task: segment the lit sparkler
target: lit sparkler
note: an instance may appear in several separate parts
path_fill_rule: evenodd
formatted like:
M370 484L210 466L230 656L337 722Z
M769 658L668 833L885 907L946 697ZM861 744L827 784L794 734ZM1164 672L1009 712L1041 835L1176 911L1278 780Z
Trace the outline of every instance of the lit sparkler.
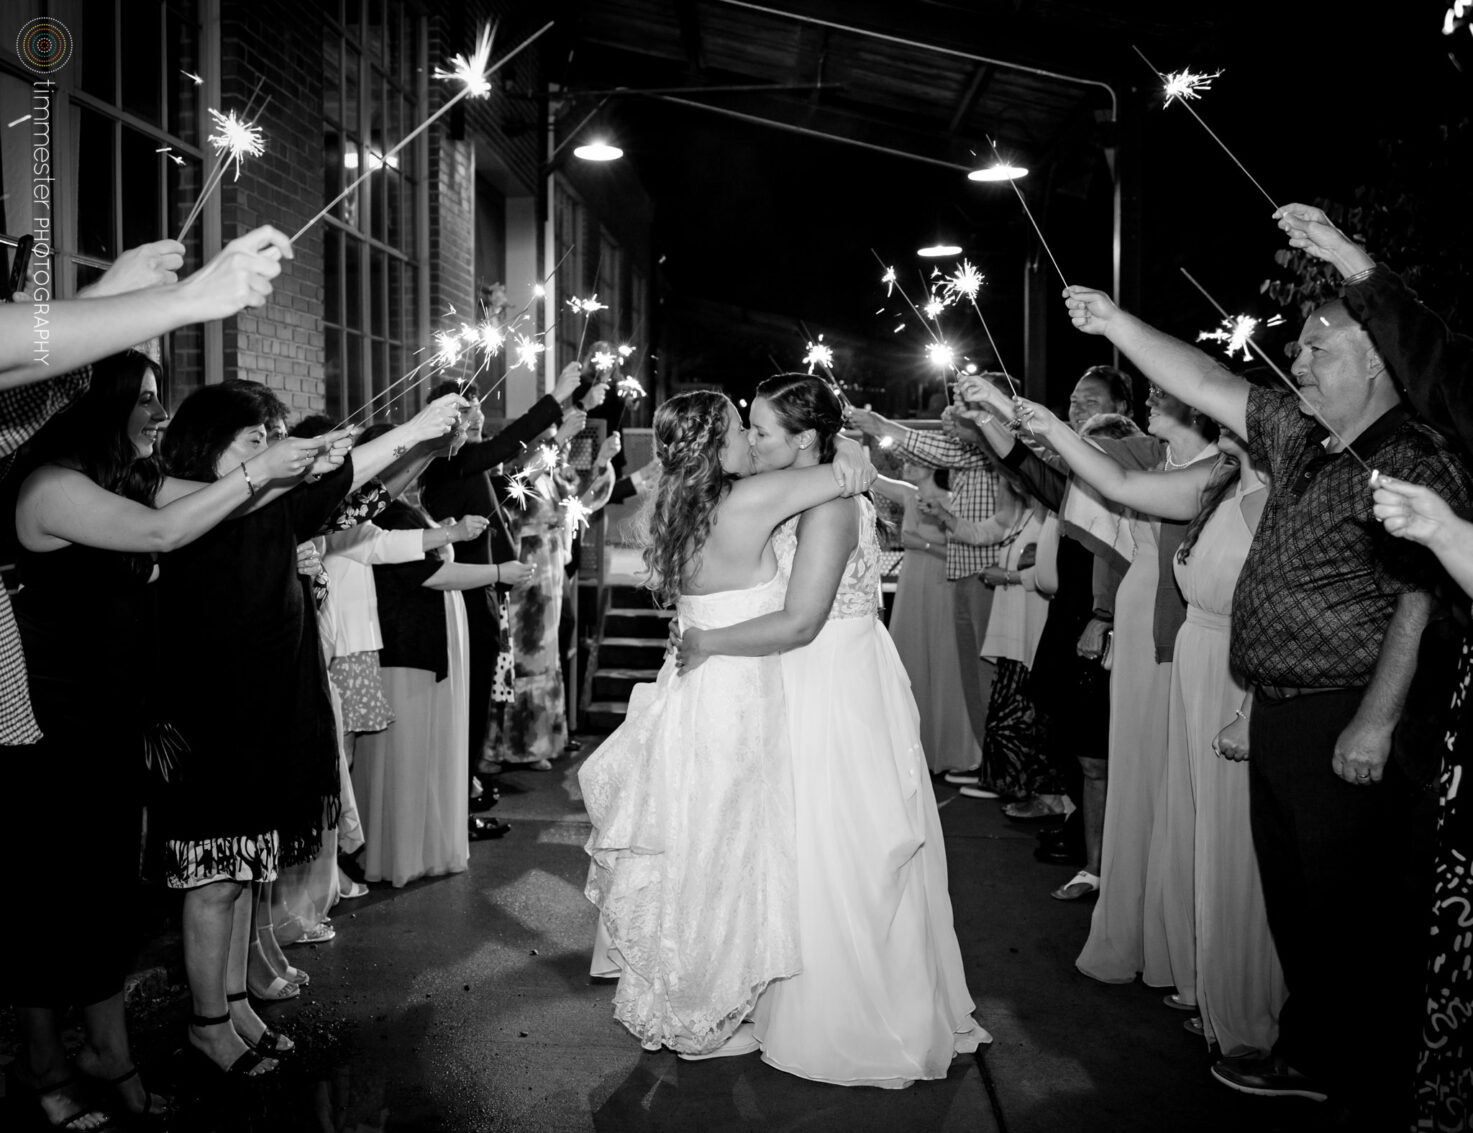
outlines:
M928 362L940 368L949 369L953 368L955 364L955 353L953 348L944 342L939 341L927 344L926 350Z
M204 80L200 75L181 69L180 74L189 79L197 86L203 85Z
M626 344L622 344L617 349L620 358L626 360L635 353L635 349L632 345Z
M587 298L571 297L566 301L569 309L575 313L590 315L598 311L607 309L607 305L599 302L596 292Z
M173 153L173 146L163 146L155 149L154 153L164 154L178 165L182 166L184 163L184 156Z
M525 510L532 491L528 484L526 470L520 470L507 479L506 488L507 494L521 509Z
M964 298L974 303L984 280L983 275L968 261L964 259L961 265L944 285L944 292L954 299Z
M1133 49L1162 81L1164 85L1165 105L1169 105L1174 101L1179 102L1237 166L1267 200L1278 210L1278 204L1222 140L1206 123L1191 105L1191 101L1199 98L1201 91L1210 88L1211 81L1222 74L1221 70L1208 74L1199 74L1186 70L1169 74L1159 71L1136 45Z
M538 363L538 358L546 349L545 345L539 337L518 335L516 343L514 368L525 366L530 370L535 371Z
M933 294L923 307L922 311L926 318L935 321L947 305L941 298Z
M461 341L459 335L452 331L436 331L434 337L438 349L433 360L433 364L442 369L455 365L459 359L461 351Z
M831 371L834 360L833 350L830 346L822 342L822 335L820 334L817 341L810 341L807 345L807 352L801 361L808 366L807 372L812 375L816 366Z
M367 168L322 209L301 227L292 238L293 243L325 216L377 169L384 166L406 146L460 101L468 97L485 97L491 90L490 77L553 26L553 21L549 21L492 65L488 65L493 30L484 25L478 37L476 50L468 57L458 55L451 58L451 69L435 68L434 78L461 83L461 88L437 110L406 135L377 162L370 161Z
M631 375L622 379L614 386L618 395L630 404L637 402L647 395L645 390L637 378Z
M1343 451L1352 456L1373 478L1377 473L1354 450L1336 430L1326 422L1322 415L1306 397L1299 385L1248 336L1244 342L1279 378L1287 388L1297 396L1304 407L1340 444ZM1218 312L1226 324L1232 324L1236 321L1184 267L1179 269L1184 276Z
M897 282L896 270L892 267L887 267L880 281L887 286L887 298L891 297Z
M600 373L606 373L612 370L619 358L614 354L606 351L595 351L591 356L591 361L596 371Z
M264 151L265 140L263 131L252 120L246 121L255 97L254 90L245 111L239 115L233 110L224 114L211 107L208 112L215 120L217 130L206 139L216 153L216 163L207 177L200 195L183 223L178 239L182 242L189 229L202 211L207 200L222 181L226 171L233 161L235 169L234 181L239 179L242 158L247 157L259 157ZM261 109L271 101L269 95ZM258 81L256 92L261 87Z
M1248 315L1237 315L1223 320L1220 326L1212 330L1200 332L1197 336L1196 342L1211 341L1225 344L1225 352L1229 358L1241 351L1244 361L1251 360L1252 355L1249 345L1249 341L1259 325L1259 319Z
M587 529L593 510L583 503L581 499L575 496L570 496L562 502L567 530L569 538L576 537L577 533Z
M1212 81L1223 74L1222 70L1200 74L1187 70L1171 73L1163 76L1164 82L1165 106L1176 100L1199 99L1202 91L1210 89Z

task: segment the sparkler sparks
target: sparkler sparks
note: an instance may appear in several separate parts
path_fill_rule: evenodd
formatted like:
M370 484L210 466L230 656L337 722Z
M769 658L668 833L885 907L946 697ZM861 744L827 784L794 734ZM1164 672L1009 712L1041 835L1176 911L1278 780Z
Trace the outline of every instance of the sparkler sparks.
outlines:
M435 336L435 341L438 348L434 358L434 365L443 369L454 365L459 359L461 348L461 342L457 333L450 331L436 331Z
M216 122L216 132L209 136L208 141L225 163L233 161L235 165L235 180L239 179L241 162L243 156L258 157L264 152L264 133L252 123L242 121L233 110L225 115L210 107L209 112Z
M530 370L536 370L539 355L545 351L545 344L538 338L518 335L515 353L515 362L513 368L525 366Z
M1249 341L1259 325L1259 319L1248 315L1238 315L1223 320L1219 327L1212 330L1200 332L1197 337L1198 342L1211 341L1225 344L1225 353L1230 357L1240 352L1246 362L1252 359L1252 354L1249 345Z
M968 261L964 259L961 265L944 285L944 292L954 299L963 298L974 302L985 277Z
M569 497L562 502L562 506L569 536L573 538L579 531L587 529L593 511L577 497Z
M526 478L526 471L519 471L508 478L506 485L506 491L511 500L517 504L519 508L525 510L531 491Z
M637 378L631 375L620 380L615 386L616 393L627 403L632 404L646 396L646 391Z
M184 158L180 155L174 154L172 145L156 148L154 152L164 154L168 156L170 160L181 166L184 164Z
M926 345L927 360L932 364L941 368L949 369L954 367L955 361L955 353L952 347L944 342L937 341Z
M596 371L606 373L612 370L618 360L615 354L605 351L595 351L591 357L591 361Z
M894 267L887 267L880 281L887 286L887 298L891 297L897 281L896 273Z
M827 370L831 370L833 365L834 357L832 348L823 342L821 333L816 341L810 341L807 345L807 352L801 361L807 365L809 375L814 372L815 367L822 367Z
M471 97L483 98L490 94L491 88L487 66L489 62L494 36L494 26L484 24L480 29L475 50L468 56L459 53L450 59L451 69L436 67L432 73L435 79L464 83L463 93Z
M944 301L933 294L923 307L922 311L926 318L935 321L947 305Z
M1164 81L1165 106L1176 100L1199 99L1202 91L1210 89L1212 81L1224 73L1220 70L1210 73L1196 73L1188 70L1163 75Z
M477 332L479 344L488 354L493 355L500 351L505 341L505 337L502 331L495 325L488 320L478 325Z
M202 77L194 73L181 69L180 74L189 79L197 86L202 86L204 81Z
M585 299L574 296L567 299L567 304L572 312L590 315L598 311L607 309L607 305L598 301L597 293Z
M635 353L635 349L632 345L624 344L617 348L618 353L621 358L626 360Z

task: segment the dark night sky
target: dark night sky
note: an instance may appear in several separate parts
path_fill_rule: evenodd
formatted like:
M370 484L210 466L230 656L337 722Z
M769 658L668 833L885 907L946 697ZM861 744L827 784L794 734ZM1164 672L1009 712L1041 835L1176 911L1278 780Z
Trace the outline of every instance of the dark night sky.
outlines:
M916 242L946 228L989 278L986 308L1005 360L1022 369L1023 271L1038 247L1008 186L969 184L961 174L649 101L631 99L619 104L611 120L655 206L657 253L664 256L665 317L677 317L687 301L700 300L777 313L793 323L787 341L775 345L785 365L796 363L804 347L800 319L813 329L868 337L876 354L902 346L919 358L924 340L913 318L906 333L891 335L896 319L874 313L885 301L872 248L898 269L916 297ZM1473 37L1464 30L1456 44L1440 35L1444 4L1383 5L1354 16L1346 5L1292 3L1212 8L1170 42L1147 46L1159 67L1225 71L1195 107L1279 202L1348 197L1354 187L1385 173L1378 143L1452 113L1468 112L1469 79L1448 60L1451 46L1465 65L1473 65ZM1269 218L1271 206L1181 106L1163 108L1157 98L1142 111L1139 258L1142 275L1140 314L1184 336L1211 325L1216 319L1176 271L1187 265L1230 310L1269 315L1277 310L1258 290L1264 278L1280 272L1271 257L1283 240ZM1092 167L1072 170L1070 194L1055 194L1043 223L1070 281L1109 286L1109 182L1099 150L1091 150ZM1073 333L1051 299L1048 394L1056 399L1085 363L1108 360L1106 346ZM1146 95L1160 88L1125 42L1101 42L1100 51L1118 60L1117 74ZM977 334L973 316L953 313L957 339Z

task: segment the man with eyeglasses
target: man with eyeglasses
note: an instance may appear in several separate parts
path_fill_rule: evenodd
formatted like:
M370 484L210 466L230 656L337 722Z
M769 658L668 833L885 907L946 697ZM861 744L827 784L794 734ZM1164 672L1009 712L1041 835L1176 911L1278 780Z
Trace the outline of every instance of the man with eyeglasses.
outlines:
M1312 312L1300 333L1291 370L1297 391L1255 387L1201 351L1144 324L1097 290L1072 285L1064 293L1075 327L1107 338L1152 381L1245 439L1256 464L1271 471L1271 493L1233 599L1232 662L1255 688L1249 725L1251 826L1269 918L1290 994L1279 1019L1279 1040L1268 1057L1223 1057L1211 1071L1226 1086L1252 1094L1331 1098L1377 1129L1405 1123L1416 1003L1424 873L1433 820L1429 794L1391 757L1392 739L1416 665L1419 640L1430 617L1439 568L1421 548L1388 537L1372 515L1370 468L1434 489L1463 514L1473 501L1468 475L1434 432L1414 419L1368 335L1339 300Z

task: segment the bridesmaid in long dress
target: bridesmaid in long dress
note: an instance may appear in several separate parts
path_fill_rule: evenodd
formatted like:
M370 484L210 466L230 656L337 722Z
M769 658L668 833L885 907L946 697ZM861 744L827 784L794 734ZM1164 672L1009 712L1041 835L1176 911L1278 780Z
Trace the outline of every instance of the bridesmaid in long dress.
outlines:
M954 1057L992 1039L975 1021L952 919L942 828L921 749L917 707L895 648L878 617L880 555L871 502L864 500L828 502L783 525L772 541L789 586L783 609L724 629L685 630L679 655L687 673L713 655L762 656L781 649L793 773L802 974L769 986L754 1009L755 1033L767 1063L795 1075L832 1084L897 1088L946 1075ZM816 378L781 376L759 385L751 411L755 470L816 467L828 459L842 423L841 405L830 387Z
M1178 635L1172 669L1167 753L1150 851L1148 909L1155 913L1164 969L1184 1000L1199 1006L1204 1037L1228 1055L1272 1050L1285 991L1282 971L1270 933L1249 826L1245 726L1240 737L1223 726L1231 720L1245 721L1250 698L1229 667L1230 618L1233 592L1266 497L1265 485L1238 438L1224 431L1218 442L1226 456L1168 473L1125 470L1110 457L1079 442L1035 409L1028 418L1036 433L1055 447L1076 475L1114 502L1171 519L1191 518L1173 568L1189 607Z
M920 713L922 742L932 775L978 767L982 756L965 709L956 641L952 632L954 593L945 571L947 532L918 512L917 503L925 498L949 509L951 493L937 480L950 472L906 463L900 481L881 476L873 490L903 507L901 538L905 551L888 628L909 676Z

